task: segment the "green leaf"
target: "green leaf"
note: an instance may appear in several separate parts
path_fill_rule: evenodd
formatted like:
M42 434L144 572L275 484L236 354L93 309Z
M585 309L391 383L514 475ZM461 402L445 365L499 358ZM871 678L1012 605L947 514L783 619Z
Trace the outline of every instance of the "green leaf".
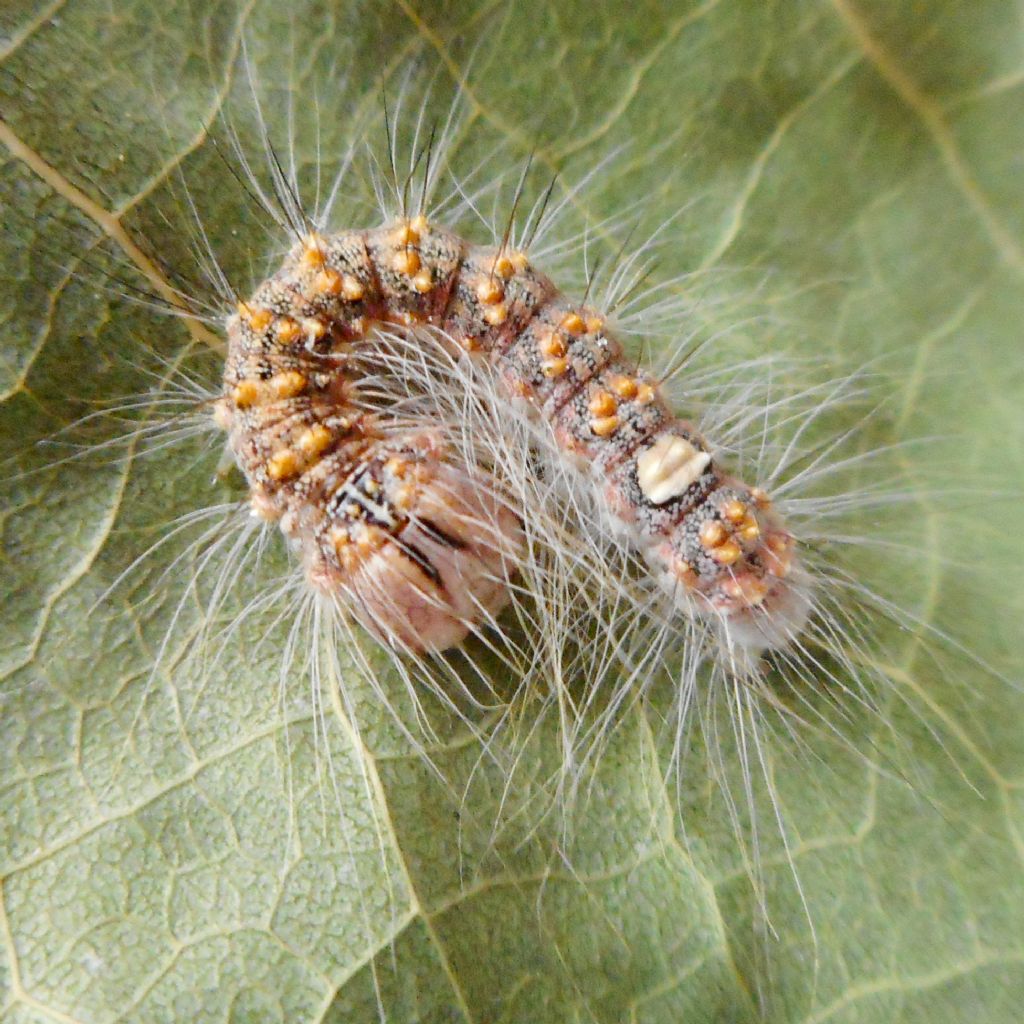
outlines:
M0 187L3 197L0 453L20 469L3 491L3 632L0 638L0 1010L4 1021L638 1021L954 1021L1016 1022L1024 992L1024 700L997 673L1019 680L1023 550L1017 502L1024 473L1024 374L1019 337L1024 291L1024 130L1019 11L997 0L652 3L644 4L317 3L16 1L0 10ZM570 183L621 148L574 203L571 218L596 224L643 196L655 221L673 215L670 275L699 267L731 267L718 322L758 313L738 343L748 356L769 347L846 368L877 359L891 403L880 442L941 435L906 457L904 487L941 476L987 492L911 502L896 510L925 553L895 573L898 600L967 646L975 658L929 655L929 636L910 630L883 667L893 686L892 726L864 737L884 762L913 766L912 787L833 746L815 746L819 761L772 739L772 771L800 887L759 790L769 934L765 934L723 800L699 750L687 761L681 798L664 782L656 707L623 716L572 835L530 817L555 736L542 730L509 794L453 722L433 755L457 795L444 789L357 683L359 737L336 700L315 717L302 667L280 680L281 609L251 608L203 673L190 658L210 591L189 586L198 562L175 537L111 590L136 557L165 535L172 517L225 500L224 485L210 482L217 455L194 443L142 457L137 446L61 462L64 449L33 444L102 403L149 388L160 361L203 349L204 337L112 291L167 288L168 268L191 274L182 178L195 198L218 258L240 279L272 257L261 224L210 139L222 108L253 142L243 45L272 133L287 140L290 95L302 176L311 181L316 159L336 167L346 140L370 130L382 78L393 96L412 61L441 94L457 80L468 90L467 149L514 168L530 153ZM241 583L236 612L285 568L277 549ZM525 813L492 835L499 804ZM743 793L737 758L728 767L731 791Z

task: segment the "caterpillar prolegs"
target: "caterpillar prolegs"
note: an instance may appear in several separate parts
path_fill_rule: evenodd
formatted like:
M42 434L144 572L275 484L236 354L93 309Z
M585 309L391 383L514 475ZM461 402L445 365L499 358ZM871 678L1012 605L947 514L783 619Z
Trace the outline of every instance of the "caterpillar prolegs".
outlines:
M489 363L510 402L549 426L566 465L583 476L680 610L718 624L733 645L750 652L783 647L802 629L810 601L791 535L765 492L726 473L696 427L674 415L654 375L628 361L605 316L563 295L526 254L509 245L479 246L417 214L374 229L308 234L230 319L223 395L216 404L216 421L228 432L230 448L248 482L254 512L279 526L299 549L308 579L318 589L342 593L358 619L382 640L414 652L445 650L494 617L506 603L522 537L516 514L484 469L455 466L440 432L398 425L363 386L375 368L365 340L379 327L408 332L431 330L441 344L472 360Z

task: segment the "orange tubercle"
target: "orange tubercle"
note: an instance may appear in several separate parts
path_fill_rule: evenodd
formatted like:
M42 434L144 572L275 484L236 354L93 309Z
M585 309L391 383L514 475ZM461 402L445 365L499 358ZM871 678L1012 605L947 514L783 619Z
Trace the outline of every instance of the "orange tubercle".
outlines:
M300 468L300 461L295 452L288 448L284 448L274 454L267 462L267 475L273 480L279 482L297 474Z
M594 417L603 418L612 416L617 411L617 403L614 397L608 391L597 391L590 399L588 403L588 410Z
M480 302L486 305L490 305L500 302L504 295L504 291L497 281L491 278L486 278L478 283L475 289L476 295Z
M330 444L332 440L332 432L321 424L315 424L302 433L296 442L299 449L306 457L314 457L320 455Z
M232 392L232 399L236 407L243 409L249 407L255 403L259 395L259 386L255 381L249 380L243 380L236 385Z
M742 523L747 518L748 512L747 507L745 503L736 499L728 501L722 506L721 513L723 517L735 525Z
M302 335L302 331L299 325L293 320L289 318L281 318L275 326L275 334L279 342L283 344L290 344L297 340Z
M716 520L708 520L700 527L699 534L699 539L702 545L707 548L715 548L724 543L728 536L728 532L722 523Z
M511 259L503 255L496 258L493 268L493 272L498 276L506 280L512 277L515 271L515 267Z
M617 430L620 424L619 418L615 414L595 419L590 422L590 428L593 433L600 437L609 437Z
M739 560L742 555L742 551L738 544L733 540L726 540L725 542L713 548L711 552L712 557L720 564L725 565L730 565Z
M324 247L324 238L315 232L306 237L304 244L305 246L301 259L302 264L308 268L313 269L322 268L325 262Z
M341 293L343 284L342 279L342 275L334 269L328 268L319 272L313 282L314 289L321 294L337 295Z
M420 258L417 252L410 250L403 250L395 253L392 262L392 267L397 273L407 275L414 275L419 271L421 264Z
M505 322L508 316L508 309L505 303L501 302L487 307L484 311L483 316L485 321L492 326L498 326Z
M634 379L624 376L617 376L610 383L611 388L621 399L630 400L636 397L638 389L637 383Z
M748 572L744 572L721 582L721 591L727 596L747 607L755 607L763 602L768 594L769 588L767 583Z
M578 313L572 312L567 314L562 318L560 326L570 334L578 335L584 332L586 326L582 317Z
M560 336L553 332L544 336L539 343L539 349L542 355L552 358L558 358L566 355L567 349L565 342Z
M280 399L287 399L295 397L303 391L307 384L307 379L303 374L295 370L286 370L270 378L268 383L273 394Z
M359 301L363 299L365 295L365 286L359 279L351 275L345 274L342 278L340 291L343 298L348 301L353 302Z
M307 336L313 341L318 341L326 335L328 329L326 324L322 320L312 317L303 318L302 326Z
M756 520L751 517L747 517L739 526L738 533L741 539L749 543L756 541L759 537L761 532L760 527Z

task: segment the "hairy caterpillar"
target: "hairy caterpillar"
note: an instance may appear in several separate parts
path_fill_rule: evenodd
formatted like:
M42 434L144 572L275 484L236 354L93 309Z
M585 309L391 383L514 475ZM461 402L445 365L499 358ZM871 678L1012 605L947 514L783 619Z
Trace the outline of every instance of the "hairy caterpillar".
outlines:
M705 819L691 806L709 779L699 757L677 759L675 751L695 738L708 746L713 777L728 795L713 815L723 833L733 827L747 847L736 873L742 876L744 867L756 880L759 900L783 888L771 874L773 863L798 862L799 854L832 825L827 804L815 808L815 821L794 823L785 788L828 787L836 762L845 766L844 751L826 747L828 754L818 762L809 755L797 757L798 772L779 771L778 760L787 751L816 743L815 730L837 732L841 741L874 761L875 729L884 731L895 716L883 701L903 699L894 687L887 688L878 668L884 649L868 631L863 606L872 602L859 588L873 587L876 579L861 566L854 575L836 567L835 549L844 531L837 514L849 508L861 513L853 543L880 538L901 506L884 494L872 495L856 477L857 461L846 463L855 473L845 489L821 497L813 491L815 472L827 483L826 469L842 477L844 457L830 447L836 437L827 415L841 410L842 430L849 428L850 412L843 412L846 399L860 384L842 372L836 382L800 384L798 374L749 360L749 350L733 351L728 344L709 347L681 373L667 373L650 353L636 356L637 361L676 388L675 408L699 411L702 431L710 440L722 443L724 464L739 466L743 479L769 481L788 525L806 544L807 591L814 606L802 637L792 650L768 651L763 659L750 658L743 645L724 640L717 626L681 615L661 590L647 565L638 563L630 534L618 535L614 517L602 518L609 507L604 495L590 486L574 487L585 476L557 460L560 447L544 422L520 418L506 403L505 385L489 365L464 358L443 336L429 330L415 331L401 324L382 327L363 342L367 366L361 376L369 407L388 409L403 432L440 427L446 452L444 465L472 483L472 493L494 499L494 507L472 506L464 510L486 530L489 522L498 539L511 529L505 512L521 517L522 541L511 546L503 565L486 567L486 573L501 575L502 591L511 594L511 606L494 622L480 609L478 622L487 622L455 654L442 656L405 650L395 658L382 658L371 644L364 655L359 630L351 630L329 596L313 593L293 567L280 582L267 564L266 553L273 552L278 533L250 520L246 506L248 495L229 477L222 487L231 488L229 508L214 509L213 500L190 493L173 506L175 512L207 515L201 524L206 534L179 563L169 558L164 575L133 591L130 607L142 607L149 594L168 589L175 595L157 627L172 636L196 637L194 659L177 672L185 696L183 717L190 729L197 729L212 702L201 683L227 674L235 692L259 688L279 670L282 680L294 679L307 689L309 674L330 716L331 699L340 691L344 709L358 712L353 719L372 722L360 734L370 746L376 707L356 706L361 687L348 661L365 658L364 675L401 717L407 706L432 695L444 702L458 703L458 711L471 723L475 744L448 733L432 737L427 707L416 724L426 724L427 734L411 726L409 732L443 773L450 769L447 746L462 744L469 761L478 757L483 763L472 779L485 778L495 762L499 783L508 774L538 765L536 790L521 789L514 778L507 784L512 797L500 810L520 812L504 833L513 843L536 828L537 807L549 796L547 771L571 784L591 782L583 763L620 736L612 731L623 720L630 723L630 706L643 702L644 718L656 727L664 714L668 754L653 770L656 775L682 761L685 771L677 775L685 812L675 825L688 836L696 834L695 850L707 841ZM327 216L324 205L311 200L301 204L302 216L288 216L281 208L295 208L300 176L289 170L278 180L270 202L248 221L222 202L223 196L194 198L201 210L196 231L213 231L222 219L242 228L243 240L257 266L252 278L265 280L267 273L259 262L268 252L272 268L280 263L282 251L314 228L328 240L339 227L349 224L392 223L403 214L402 194L407 171L392 176L389 169L379 175L394 193L378 204L340 203L345 212ZM155 450L177 438L179 432L210 429L213 409L220 408L222 356L197 356L182 374L156 360L157 384L140 417L122 430L119 440ZM477 187L465 175L455 172L462 191L456 190L455 209L441 209L443 194L431 205L430 224L451 224L464 237L500 246L515 198L502 197L494 221L482 230L473 205L481 206ZM571 225L552 220L529 249L538 266L551 267L554 280L567 281L566 268L545 249L582 247L588 236L576 236ZM245 259L235 259L228 275L234 286L217 290L209 325L219 332L238 299L249 301L253 296L245 277ZM603 821L590 821L591 835L612 837L624 829L645 835L642 813L621 822L623 800L594 801ZM175 582L191 585L193 577L211 625L184 627L191 605L177 619ZM690 351L691 302L684 317L670 311L661 324L671 336L664 362L671 365L673 354ZM248 636L266 620L289 620L307 613L314 619L314 642L299 628L284 641L268 626L266 640ZM192 448L186 448L187 456L176 462L157 459L159 477L191 479L201 475L204 487L211 465L197 460L203 470L189 470ZM616 306L616 297L605 298L599 280L591 286L590 274L578 272L567 294L593 294L588 303L606 311ZM465 820L476 811L489 816L493 805L480 803L478 790L459 778L458 810ZM878 601L873 606L876 618L893 620L909 633L917 625L913 616ZM269 246L252 238L255 220L265 223L273 218L286 222ZM794 841L794 852L768 846L775 813ZM232 638L244 636L246 642L237 645L259 668L251 671L249 661L230 662L231 674L217 660L227 661L220 648L233 649ZM109 575L114 580L136 555L158 539L151 532L142 534L133 553L116 562ZM529 736L538 709L558 712L558 725ZM227 265L229 244L220 236L211 243L208 265ZM790 431L781 442L760 427L770 416L790 422ZM412 673L412 686L405 691L387 687L387 674ZM757 353L772 343L771 329L757 325L752 346ZM178 650L170 641L165 649L157 642L152 659L163 664L171 663ZM626 774L627 767L605 758L602 781ZM226 734L249 727L248 718L215 721ZM181 417L164 416L162 401L178 398L185 414ZM815 911L828 905L825 886L813 891L809 905ZM358 188L359 167L342 177L342 193ZM257 169L254 176L277 178L273 155L268 152L265 169ZM328 796L334 775L320 752L320 763ZM491 157L486 172L497 178L505 168L502 159ZM689 264L675 256L661 265L670 274ZM188 298L205 298L201 290L184 281L179 285ZM150 683L148 663L142 677L150 694L162 688L162 678ZM230 589L252 598L237 606L226 597ZM735 300L728 304L728 318L735 323L742 319ZM196 520L166 526L160 540ZM642 334L660 316L654 309L640 326ZM368 132L378 146L385 131L375 124ZM399 789L415 789L414 772L408 772ZM588 882L579 902L589 899L599 883ZM500 742L515 730L507 758ZM608 273L616 273L632 259L625 255ZM673 861L672 877L685 875L685 867ZM580 862L575 847L566 856L574 868ZM110 580L105 580L92 597L105 596ZM142 345L132 351L139 362L147 361ZM410 168L425 147L413 145ZM138 712L125 700L129 725ZM624 324L620 306L608 320ZM548 851L567 846L560 834ZM437 163L456 165L456 152ZM103 612L93 612L90 622L103 623ZM587 253L576 253L569 259L583 263ZM868 521L864 511L883 509ZM421 638L425 631L417 629L409 640ZM498 659L496 666L487 664L488 654ZM143 570L156 559L142 559ZM791 456L786 449L797 434ZM217 445L223 436L209 432ZM468 692L479 682L484 691ZM136 765L126 754L123 765ZM307 180L305 196L314 194ZM536 452L556 458L536 459ZM242 172L246 188L254 187ZM179 254L176 264L188 266ZM500 692L502 683L513 693ZM810 831L811 843L801 842ZM686 282L672 282L683 290Z
M507 601L504 564L514 563L518 537L512 514L484 496L489 488L446 470L440 438L388 429L387 410L360 408L360 344L377 323L434 328L447 343L492 361L509 394L552 423L556 441L580 473L589 470L622 529L632 529L647 550L652 567L682 609L694 605L704 617L717 616L739 645L756 650L786 645L803 627L810 598L800 592L791 536L770 512L768 496L724 475L692 425L673 418L653 376L626 363L621 346L597 311L563 298L522 252L473 246L417 214L377 229L306 238L229 321L225 392L215 414L251 487L253 509L300 545L308 579L318 587L343 590L365 626L399 648L444 650L493 617Z
M335 232L330 207L355 174L356 154L347 154L323 210L306 211L294 173L285 171L257 111L270 185L266 186L232 134L234 173L248 196L292 242L280 269L244 295L226 280L200 219L194 227L196 259L215 296L206 298L184 277L177 295L188 315L227 333L221 381L172 373L167 402L182 404L183 418L156 417L129 438L157 448L213 429L228 432L228 450L245 475L249 496L224 519L221 508L194 550L229 554L212 597L211 622L244 563L266 541L258 523L279 527L298 552L307 589L293 578L282 596L302 594L297 621L317 621L313 650L326 642L356 661L380 701L402 722L406 714L383 689L348 622L353 616L391 650L416 722L401 729L424 758L437 740L426 695L484 739L502 730L478 720L496 709L511 738L481 748L511 777L536 726L521 708L558 709L559 759L544 787L555 806L573 805L626 706L646 697L661 679L668 685L671 771L683 755L691 713L714 716L713 703L699 695L724 689L738 716L751 715L753 756L760 757L757 721L769 707L786 723L803 718L858 746L809 701L816 682L878 714L871 682L853 662L867 640L846 626L856 601L872 593L810 549L797 559L793 538L820 541L822 524L838 510L889 503L888 495L804 497L808 485L862 462L863 456L828 462L836 442L826 433L816 449L799 443L832 409L858 395L857 375L804 388L777 403L790 427L787 439L774 441L761 423L766 361L683 375L681 391L705 411L702 429L674 417L664 391L681 370L640 370L624 353L616 331L681 333L688 345L692 302L640 297L629 317L614 312L644 278L657 235L605 268L604 302L573 302L540 269L546 251L563 254L586 248L588 233L550 241L576 188L550 210L550 185L517 223L530 163L522 172L490 244L479 245L441 224L479 217L479 195L449 167L448 153L459 130L458 102L426 140L422 110L408 124L407 170L400 171L401 107L385 131L389 151L368 166L382 227ZM752 479L779 482L779 500L724 473L705 436L741 454L753 435L762 451ZM773 692L777 669L798 707L788 709ZM497 678L479 656L485 650L497 657ZM501 194L499 179L483 185L479 194ZM457 671L443 654L453 647L461 658ZM877 600L875 610L899 618L899 611ZM290 647L282 666L307 657ZM586 295L599 289L588 273Z
M241 629L250 608L281 606L277 618L297 616L280 672L307 663L317 689L339 685L341 658L351 659L414 749L431 764L438 742L433 705L457 717L511 787L546 714L556 714L558 742L527 819L556 811L565 828L626 708L664 694L668 774L678 776L694 717L712 742L712 773L728 775L716 700L724 695L746 773L763 770L765 717L823 732L860 751L860 738L829 716L848 702L885 722L872 678L858 662L872 641L865 611L901 622L904 615L838 566L822 543L837 535L829 522L837 513L891 504L888 494L815 494L817 481L860 467L865 454L839 459L823 418L860 394L858 374L800 387L771 399L772 361L689 370L691 355L709 342L692 340L693 299L663 299L664 285L634 298L660 234L605 267L602 302L566 299L536 266L586 247L589 234L557 236L574 188L552 208L550 186L524 205L528 162L495 225L478 214L481 194L501 199L500 178L473 192L448 163L459 128L456 105L427 140L422 110L402 132L401 107L387 128L388 151L367 167L382 227L335 233L330 207L357 175L358 154L347 154L322 210L305 210L295 174L285 170L258 115L269 187L231 134L235 174L246 194L291 244L282 266L249 292L228 283L198 215L193 243L211 298L183 277L178 296L190 315L228 334L227 354L216 374L169 371L167 407L181 406L181 417L156 416L128 438L159 450L180 438L228 430L228 449L248 479L246 500L184 517L180 528L213 521L188 549L219 572L205 620L214 623L233 586L279 525L298 551L301 575L251 601L229 628ZM652 331L682 336L663 371L635 369L615 336ZM353 616L398 656L390 665L402 681L400 702L380 681L380 670L350 626ZM759 446L749 477L770 484L779 500L723 474L704 437L722 442L725 460ZM663 391L672 386L704 414L701 430L673 417ZM483 218L494 236L482 247L440 225ZM725 804L737 837L746 843L754 795ZM194 648L202 676L217 667L212 635ZM772 437L763 409L767 401L778 409L784 432ZM785 826L769 785L773 816L785 843ZM178 605L160 650L170 642L182 607ZM812 542L796 560L792 537ZM354 721L353 695L343 688L342 700ZM747 867L760 888L758 856ZM586 296L602 290L590 272ZM402 134L410 138L403 172Z

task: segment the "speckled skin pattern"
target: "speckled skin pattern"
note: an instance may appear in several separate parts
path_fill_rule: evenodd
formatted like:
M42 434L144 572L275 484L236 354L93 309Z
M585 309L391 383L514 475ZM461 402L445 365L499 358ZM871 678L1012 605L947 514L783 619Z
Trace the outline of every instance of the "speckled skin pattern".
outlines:
M471 359L490 361L511 401L549 423L564 459L590 475L603 503L646 557L659 582L685 607L741 625L754 646L774 647L780 619L788 632L803 623L790 582L795 545L764 493L722 472L696 428L672 414L655 379L629 363L600 313L568 299L519 252L475 245L418 216L371 230L311 236L295 246L278 272L264 282L227 322L229 349L216 416L250 488L253 511L280 526L300 550L311 584L349 596L359 618L380 637L414 650L444 650L498 612L505 602L520 539L518 517L498 500L488 479L451 465L439 435L428 429L404 433L387 423L386 410L369 411L353 402L360 386L359 351L375 326L438 328Z

